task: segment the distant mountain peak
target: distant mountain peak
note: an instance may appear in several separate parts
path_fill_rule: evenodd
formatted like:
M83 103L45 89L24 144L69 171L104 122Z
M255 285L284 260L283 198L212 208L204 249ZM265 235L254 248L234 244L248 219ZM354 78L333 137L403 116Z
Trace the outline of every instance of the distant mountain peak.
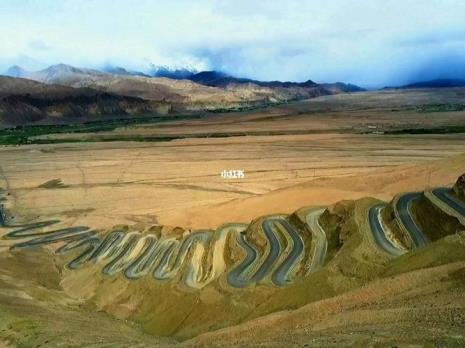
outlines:
M48 67L47 69L75 69L74 67L68 64L60 63L56 64L55 64Z
M235 77L224 72L212 70L210 71L203 71L192 75L189 79L195 82L206 85L211 86L220 87L224 87L230 84L253 84L264 87L279 87L283 88L294 87L314 87L318 85L318 84L311 80L308 80L304 82L296 82L268 81L261 81L248 78L241 78Z
M403 86L400 88L437 88L458 87L464 87L465 85L465 80L459 79L444 78L440 78L438 79L430 80L411 83Z
M12 66L5 71L4 75L7 76L18 78L20 78L26 76L28 72L24 69L17 65L13 65L15 66Z
M71 65L61 63L59 64L52 65L42 71L42 72L47 73L55 74L70 73L75 73L96 74L102 74L102 72L97 70L85 68L78 68Z
M185 68L173 68L165 66L159 66L151 65L150 75L141 72L133 71L120 66L107 65L98 70L86 68L78 68L67 64L59 63L39 71L30 72L25 70L18 66L11 67L5 74L9 76L29 79L50 84L57 84L73 86L85 86L92 82L106 80L105 84L116 76L118 76L118 81L124 81L129 85L134 82L134 76L153 77L161 77L178 80L182 79L192 81L197 84L211 87L226 88L230 86L236 88L253 88L260 87L274 89L276 94L289 95L293 95L293 98L301 98L318 95L348 92L355 92L363 90L357 86L349 84L340 83L320 84L316 83L310 79L304 82L276 81L263 81L247 78L239 78L222 71L213 70L203 71L199 72ZM162 84L167 82L158 81Z
M126 76L134 76L151 77L151 76L143 72L130 70L123 67L119 66L106 65L106 66L102 68L102 71L106 73L117 75Z
M211 70L207 70L209 71L202 71L195 74L195 76L200 77L206 77L223 78L230 78L234 77L226 73L219 71Z
M150 75L153 77L162 77L174 79L189 79L198 72L194 69L184 68L173 68L166 66L157 66L152 64L150 70Z

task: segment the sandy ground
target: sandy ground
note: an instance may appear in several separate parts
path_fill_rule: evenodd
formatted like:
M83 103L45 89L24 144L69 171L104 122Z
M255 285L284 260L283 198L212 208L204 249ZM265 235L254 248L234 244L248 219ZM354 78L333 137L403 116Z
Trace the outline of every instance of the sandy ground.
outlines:
M96 228L110 227L118 223L131 224L135 223L177 225L189 228L213 228L227 221L247 222L258 215L270 213L289 212L306 205L318 205L370 195L390 200L390 194L399 191L394 182L390 190L378 185L357 185L357 177L374 172L383 173L389 178L390 169L399 165L407 167L413 164L459 154L464 151L465 135L407 136L333 134L303 135L190 139L161 143L86 143L5 147L0 149L2 186L8 189L9 210L24 217L58 217L73 224L87 224ZM245 179L223 179L220 174L223 169L240 169L245 171ZM427 185L428 181L436 180L434 172L417 177L416 186ZM43 188L39 186L53 179L60 179L64 187ZM341 181L330 178L354 177L350 180ZM442 184L448 183L445 177L441 177ZM459 173L451 172L451 180Z
M464 272L464 262L457 262L442 266L429 268L379 280L354 291L325 300L309 304L293 311L283 311L250 321L238 326L204 334L184 343L188 347L224 347L228 346L253 347L337 347L341 346L368 347L402 347L427 346L460 347L465 340L463 333L465 299L460 290L463 286L458 279Z
M388 135L371 133L395 129L465 125L465 111L425 112L418 110L426 104L459 105L465 95L464 88L433 90L391 90L322 97L261 110L238 113L214 114L200 119L122 127L106 134L112 136L182 136L187 138L166 142L86 142L49 145L34 145L0 148L0 185L8 191L8 207L13 214L29 219L39 217L58 217L67 224L85 224L97 228L106 228L118 224L161 224L191 228L214 228L225 222L247 222L259 215L291 212L303 206L331 204L340 200L371 196L388 200L400 190L422 189L433 183L440 185L450 184L463 168L441 172L426 169L408 184L403 184L402 178L392 179L393 168L398 173L420 163L457 155L465 151L465 134L427 135ZM230 169L245 170L245 179L223 179L219 173ZM234 134L238 132L249 136L193 138L201 134ZM51 134L52 139L58 137L85 139L87 134ZM38 187L52 180L61 180L58 185L51 184ZM365 175L380 174L367 182ZM105 137L105 133L98 133L91 136ZM281 131L287 134L275 135Z
M5 189L7 209L18 219L60 218L65 225L83 224L95 228L108 228L117 224L145 226L159 223L190 228L212 228L227 222L248 222L262 215L274 213L289 213L305 206L324 206L343 200L370 196L388 201L396 193L452 184L465 170L465 134L399 136L348 133L343 129L351 122L351 129L360 129L383 119L383 127L411 127L412 118L403 118L391 111L398 103L405 105L410 99L395 99L390 93L381 95L390 101L374 113L366 110L380 104L371 94L360 106L358 96L347 105L346 95L333 101L333 109L323 115L314 110L317 125L327 116L332 128L319 133L174 140L170 142L139 142L78 143L0 147L0 186ZM177 293L170 288L144 281L130 283L120 277L104 279L93 267L78 273L60 273L50 254L42 253L48 261L47 271L30 265L47 265L35 253L27 263L21 254L0 253L3 263L0 285L9 292L0 295L0 315L6 315L7 333L22 332L24 324L6 311L1 311L2 305L21 316L33 304L23 305L28 299L10 295L12 290L27 289L41 310L26 314L36 323L36 312L48 316L56 310L53 329L68 321L68 317L77 317L76 325L64 325L56 339L71 335L78 338L82 325L89 315L83 308L74 306L68 316L69 303L58 308L54 297L40 293L44 288L63 288L67 296L81 299L89 296L95 306L118 318L125 318L135 309L146 308L147 312L137 314L149 333L169 332L174 324L180 338L186 338L201 331L211 331L207 321L213 319L230 327L208 333L186 342L185 346L233 346L376 345L412 344L416 342L438 343L436 336L463 343L463 259L463 235L456 235L392 261L371 242L365 211L375 200L360 200L341 226L341 232L347 239L343 251L334 255L334 262L301 283L280 290L266 286L250 289L232 296L227 293ZM274 119L273 127L295 125L281 113L291 112L296 117L312 114L307 104L298 103L290 109L278 108L267 112ZM230 130L246 119L257 117L263 121L247 123L251 130L262 130L264 113L258 112L241 115L223 115L222 129ZM421 115L411 112L413 119L428 117L429 125L461 123L465 116L462 112ZM88 326L106 323L105 333L116 338L113 319L96 317ZM222 179L220 172L226 169L245 170L245 179ZM176 306L170 318L158 304L159 297ZM171 131L187 134L194 131L192 123L174 125ZM20 269L29 285L23 285L9 274ZM218 118L201 120L205 127L213 127ZM119 131L150 133L150 127ZM320 109L326 105L324 100L308 102ZM239 315L241 319L227 325L231 313ZM188 310L180 328L178 319ZM351 202L338 204L343 211ZM58 279L43 280L48 273ZM40 337L50 337L45 328ZM145 337L148 346L157 344ZM138 335L131 330L126 336Z

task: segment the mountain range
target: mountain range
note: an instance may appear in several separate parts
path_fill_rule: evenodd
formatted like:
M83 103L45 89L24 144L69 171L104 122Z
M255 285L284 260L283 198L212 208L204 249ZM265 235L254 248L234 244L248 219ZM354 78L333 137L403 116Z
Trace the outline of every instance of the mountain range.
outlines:
M170 114L205 111L232 111L255 107L261 107L296 100L312 98L319 96L363 91L361 87L345 83L332 83L320 84L310 80L303 82L260 81L246 78L240 78L218 71L197 71L186 69L174 69L152 66L149 72L132 71L122 67L108 65L99 70L86 68L80 68L64 64L58 64L39 71L28 71L18 66L11 67L0 78L0 124L16 125L41 121L65 122L69 119L85 119L89 116L102 115L117 117L124 115L157 114ZM416 88L440 88L465 86L465 80L449 79L437 79L437 80L417 82L395 88L409 89Z
M381 89L418 89L441 88L448 88L461 87L465 87L465 80L461 79L440 78L438 79L428 80L411 82L407 84L403 85L395 86L387 86Z
M460 87L465 87L465 80L457 79L437 79L433 80L416 82L402 86L402 88L439 88Z
M21 125L46 120L54 123L63 118L69 118L86 120L90 117L112 115L123 116L129 114L164 113L169 112L169 105L155 101L147 100L140 98L120 95L90 88L76 88L53 84L45 84L31 80L4 76L0 76L0 118L2 124L11 125Z
M160 66L162 67L153 66L149 73L138 72L130 71L120 67L110 67L105 69L104 71L112 73L117 73L127 75L132 75L158 77L162 77L179 80L190 80L203 85L215 87L226 87L232 84L252 84L264 87L279 87L283 88L296 87L314 87L319 85L311 80L303 82L277 81L262 81L246 78L235 77L220 71L211 70L207 71L201 71L191 70L183 68L179 69L172 69L168 67ZM339 83L327 84L322 84L330 88L336 86L342 90L348 92L352 92L363 91L364 89L352 84Z
M310 80L301 83L272 81L268 82L233 77L224 73L214 71L192 72L185 69L177 70L170 70L166 68L159 68L152 70L152 75L117 67L108 66L101 70L74 67L66 64L58 64L39 71L28 71L18 66L11 67L0 78L0 114L3 123L18 124L45 119L58 120L62 117L81 117L85 114L92 115L128 115L151 113L163 114L187 112L233 110L254 107L260 107L295 100L311 98L323 95L361 91L362 89L354 85L341 83L329 84L318 84Z
M141 77L166 78L174 80L189 80L205 86L216 87L226 87L235 84L250 84L263 87L278 88L288 88L292 87L311 88L319 86L325 86L329 88L333 88L337 87L339 91L348 92L354 92L363 91L364 89L352 84L348 84L339 82L330 84L319 84L309 80L302 82L262 81L246 78L241 78L235 77L220 71L203 71L199 72L192 70L184 69L171 69L167 67L153 67L149 73L134 71L121 67L108 65L100 70L83 68L78 68L64 64L57 64L36 72L30 72L18 66L13 66L6 71L3 75L19 78L26 78L42 82L63 82L63 76L69 77L71 75L91 75L96 76L113 75L133 77Z

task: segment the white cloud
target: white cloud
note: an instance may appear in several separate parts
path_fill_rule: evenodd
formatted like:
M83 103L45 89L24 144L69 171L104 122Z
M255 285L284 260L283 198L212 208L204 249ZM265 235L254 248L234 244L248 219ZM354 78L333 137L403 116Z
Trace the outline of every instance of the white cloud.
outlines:
M411 76L422 62L426 63L437 57L450 56L463 51L465 42L462 37L465 30L465 2L456 0L422 0L386 1L359 0L307 1L197 0L159 1L99 0L89 1L67 0L1 0L0 8L0 64L20 55L25 55L47 64L64 62L80 66L113 62L135 69L143 69L151 63L165 65L223 69L234 74L263 79L335 81L340 80L373 86L401 83Z

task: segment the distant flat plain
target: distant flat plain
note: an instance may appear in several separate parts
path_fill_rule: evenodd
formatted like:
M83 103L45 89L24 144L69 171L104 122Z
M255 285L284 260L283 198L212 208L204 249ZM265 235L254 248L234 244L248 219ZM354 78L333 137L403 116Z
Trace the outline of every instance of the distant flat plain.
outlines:
M465 116L459 105L465 96L465 89L456 88L436 90L392 90L322 97L250 112L214 114L198 119L120 127L111 132L53 134L40 137L55 140L77 141L65 143L0 147L0 178L9 193L8 209L23 219L58 217L68 224L84 224L97 228L106 228L118 224L140 225L163 224L188 228L214 228L226 222L248 222L259 215L275 213L287 213L306 205L325 205L344 199L351 199L369 195L384 199L401 190L419 189L428 185L450 184L462 168L456 167L448 172L434 165L428 167L429 161L458 155L465 152ZM245 179L224 179L219 174L226 169L245 170ZM183 138L169 141L113 141L166 136ZM425 162L423 170L414 175L408 169Z

